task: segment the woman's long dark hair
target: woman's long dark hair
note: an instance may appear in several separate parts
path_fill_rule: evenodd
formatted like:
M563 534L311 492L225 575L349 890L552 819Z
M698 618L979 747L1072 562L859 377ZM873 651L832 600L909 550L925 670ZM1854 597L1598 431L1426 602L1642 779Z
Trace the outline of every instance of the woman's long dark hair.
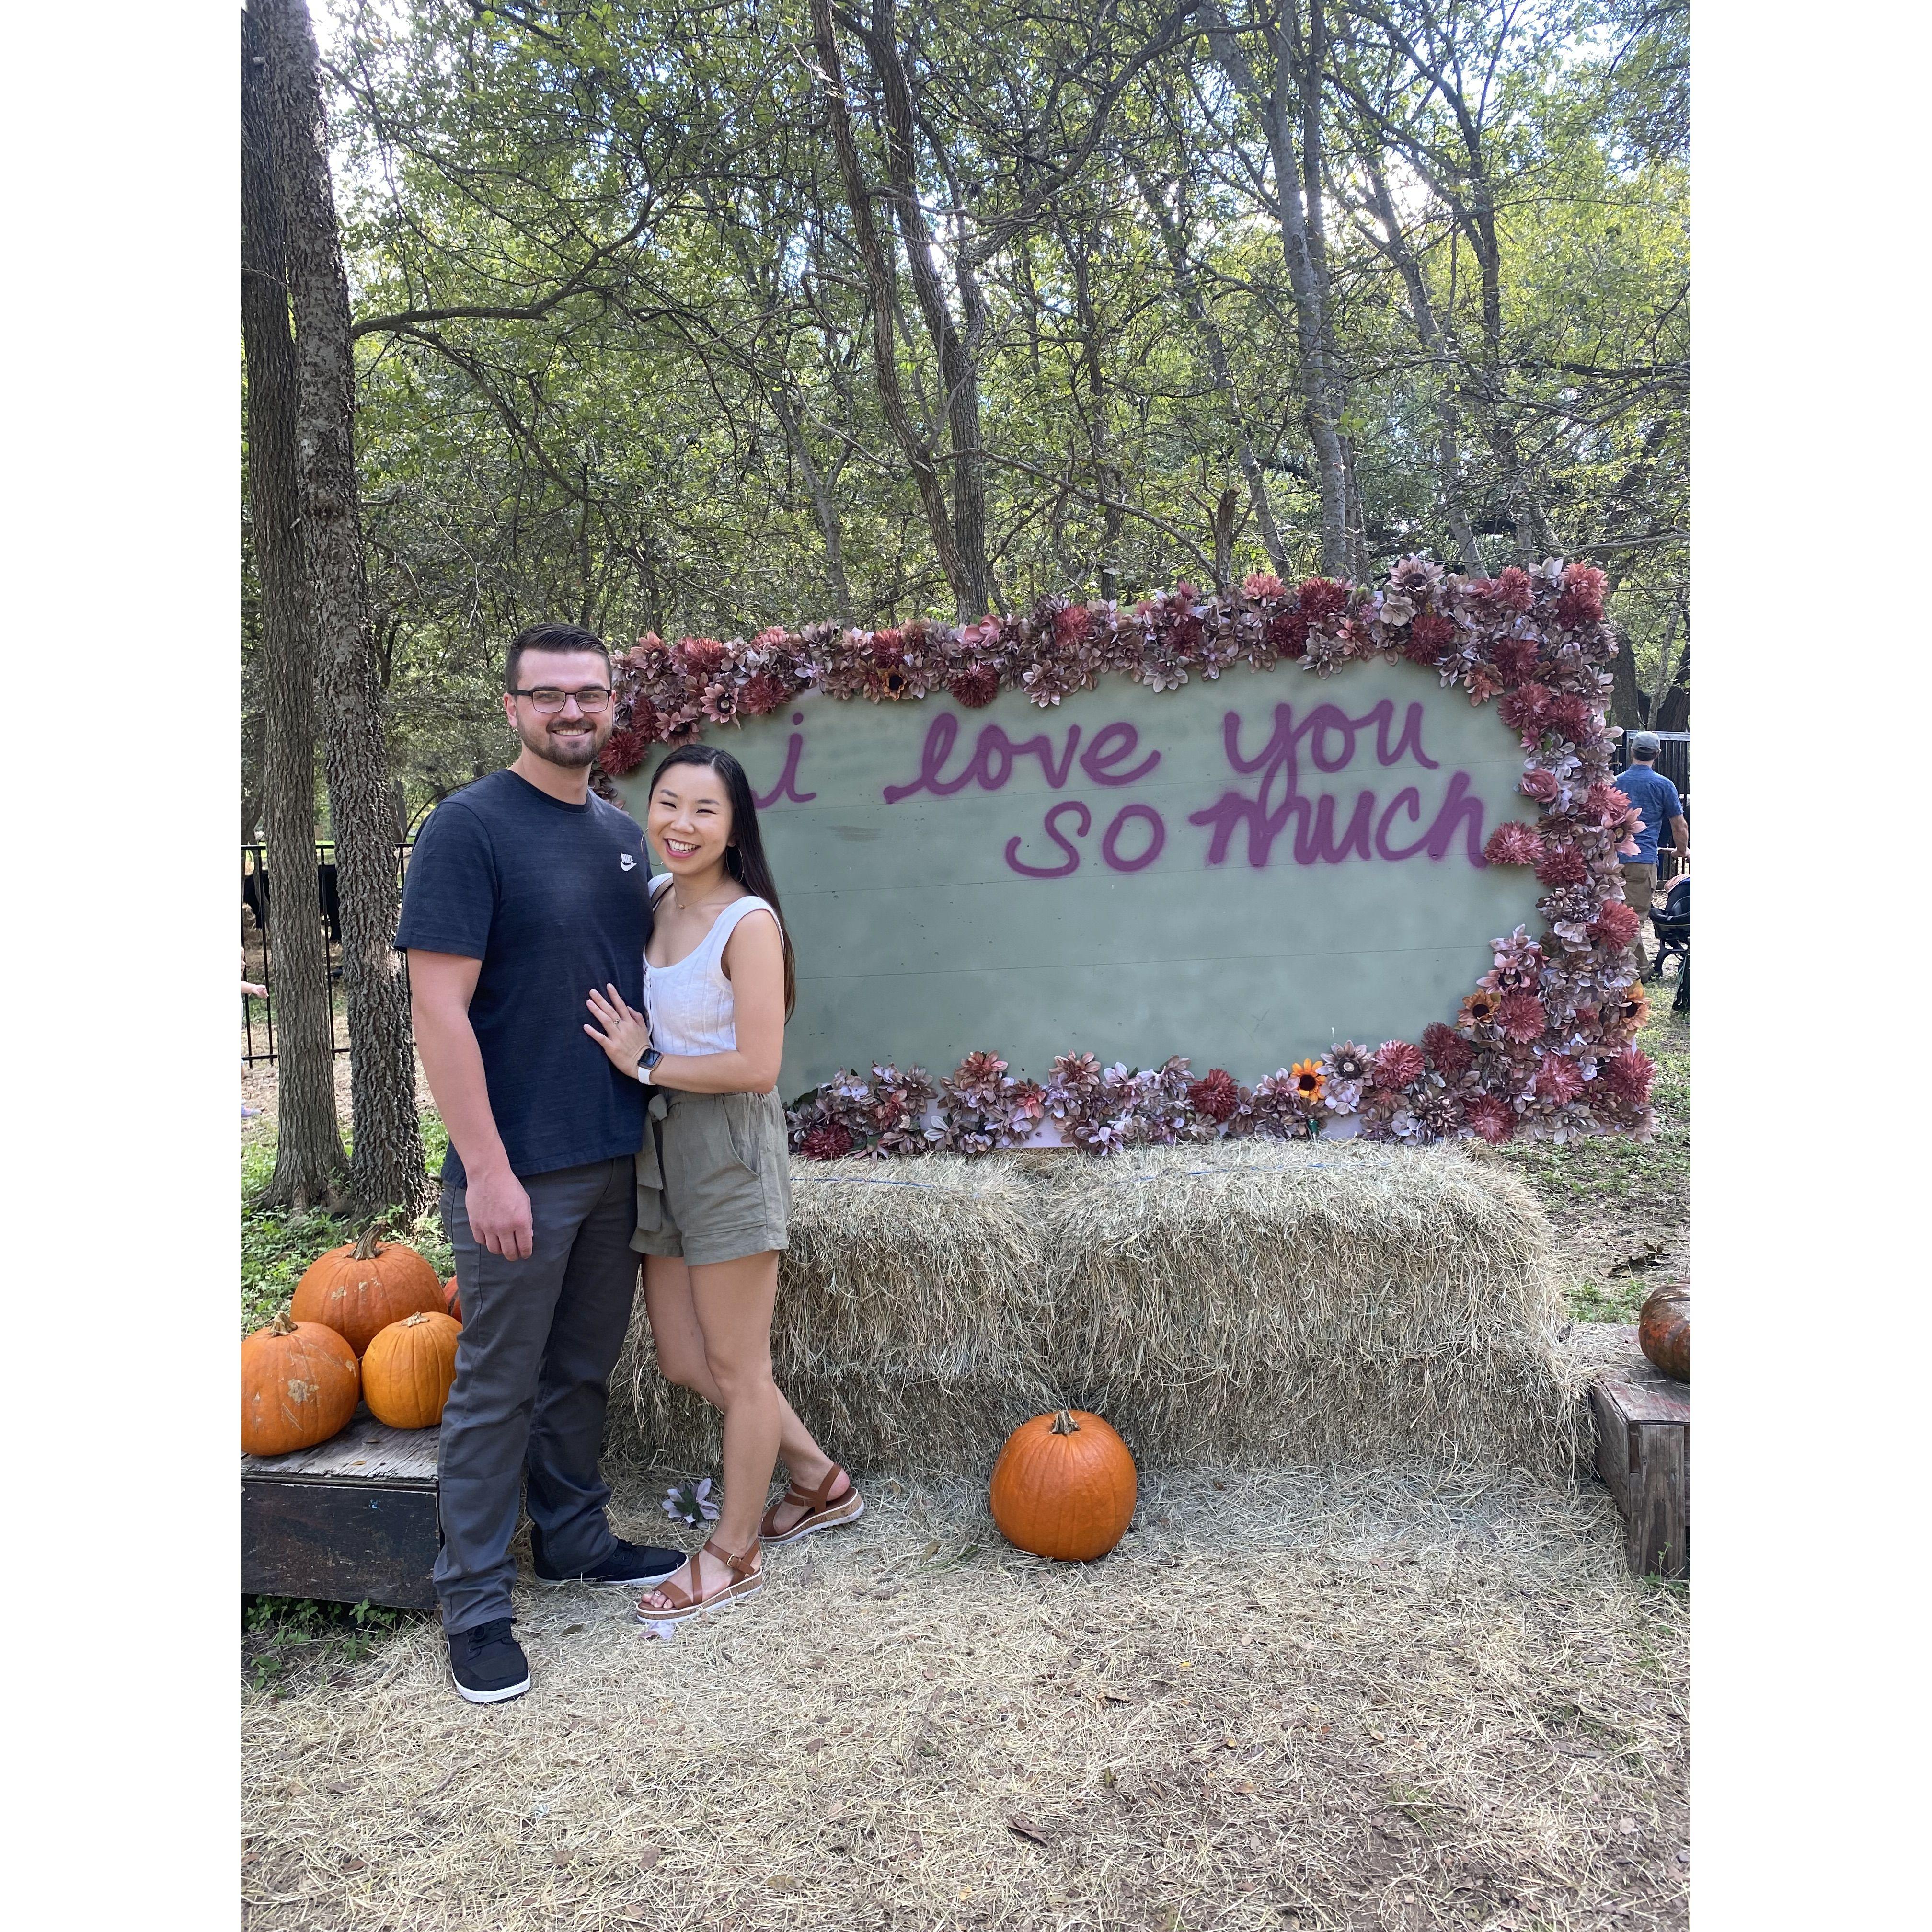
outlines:
M728 872L752 894L764 900L772 909L780 926L782 946L785 1018L791 1018L796 1002L795 963L793 947L762 842L755 802L748 778L740 762L728 751L699 742L676 746L661 762L650 781L652 795L668 769L682 764L706 766L716 770L725 784L732 814L731 836L724 860Z

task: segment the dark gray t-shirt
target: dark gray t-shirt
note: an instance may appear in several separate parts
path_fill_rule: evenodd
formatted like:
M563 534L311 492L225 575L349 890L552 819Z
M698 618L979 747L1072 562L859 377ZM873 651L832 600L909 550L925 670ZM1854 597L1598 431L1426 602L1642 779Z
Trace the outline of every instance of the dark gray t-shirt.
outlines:
M476 958L482 962L469 1014L481 1051L490 1106L514 1173L524 1177L636 1153L642 1142L646 1097L640 1084L619 1073L584 1028L587 992L614 983L633 1007L643 1007L643 954L651 928L650 862L640 825L593 794L583 806L560 802L507 769L488 776L442 801L418 833L408 868L396 946ZM466 1185L462 1162L452 1145L443 1165L445 1181Z

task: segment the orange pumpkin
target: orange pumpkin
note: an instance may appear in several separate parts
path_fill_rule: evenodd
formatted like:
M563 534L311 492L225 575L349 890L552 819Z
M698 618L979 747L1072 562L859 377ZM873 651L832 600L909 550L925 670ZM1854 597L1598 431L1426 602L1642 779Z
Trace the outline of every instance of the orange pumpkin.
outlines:
M317 1444L338 1433L354 1415L361 1390L357 1359L346 1340L332 1328L318 1323L295 1321L284 1313L268 1327L253 1332L242 1342L242 1448L244 1454L272 1456Z
M355 1240L320 1257L304 1273L292 1300L291 1313L296 1322L319 1322L341 1333L359 1358L380 1330L416 1312L446 1312L442 1286L433 1267L418 1252L400 1243L382 1243L372 1226Z
M444 1286L446 1312L460 1324L463 1318L457 1278L453 1275Z
M1639 1340L1642 1354L1665 1376L1688 1384L1690 1378L1690 1292L1688 1287L1672 1285L1659 1288L1647 1298L1640 1313Z
M383 1329L372 1340L362 1363L364 1395L373 1415L388 1426L419 1430L439 1423L454 1376L460 1324L448 1314L440 1312L415 1313Z
M1035 1554L1059 1560L1088 1562L1114 1548L1132 1520L1137 1496L1136 1466L1130 1452L1118 1433L1103 1418L1085 1412L1064 1409L1024 1423L1006 1439L991 1480L991 1510L996 1525L1010 1543Z

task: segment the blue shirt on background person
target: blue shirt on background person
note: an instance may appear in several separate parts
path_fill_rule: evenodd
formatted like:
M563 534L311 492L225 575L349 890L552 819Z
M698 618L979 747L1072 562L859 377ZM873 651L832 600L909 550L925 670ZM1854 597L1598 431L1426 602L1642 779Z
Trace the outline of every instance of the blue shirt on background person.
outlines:
M1660 836L1671 820L1683 815L1682 804L1672 782L1646 762L1634 761L1615 782L1642 815L1642 827L1637 835L1639 854L1624 860L1626 864L1654 866L1658 863Z

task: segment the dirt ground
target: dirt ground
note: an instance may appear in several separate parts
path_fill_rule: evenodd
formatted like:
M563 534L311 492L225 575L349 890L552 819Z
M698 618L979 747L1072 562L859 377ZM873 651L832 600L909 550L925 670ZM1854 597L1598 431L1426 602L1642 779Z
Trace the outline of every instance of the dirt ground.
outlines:
M991 1527L977 1484L916 1488L874 1479L864 1522L773 1556L762 1595L664 1641L633 1622L627 1592L520 1587L516 1612L536 1681L527 1697L489 1709L455 1698L434 1620L412 1619L362 1662L249 1695L244 1714L246 1923L256 1928L1392 1928L1551 1932L1687 1924L1687 1593L1624 1574L1617 1523L1603 1496L1366 1474L1341 1480L1274 1471L1149 1477L1134 1531L1100 1564L1052 1566L1011 1550ZM664 1539L652 1490L635 1479L620 1496L620 1527Z

